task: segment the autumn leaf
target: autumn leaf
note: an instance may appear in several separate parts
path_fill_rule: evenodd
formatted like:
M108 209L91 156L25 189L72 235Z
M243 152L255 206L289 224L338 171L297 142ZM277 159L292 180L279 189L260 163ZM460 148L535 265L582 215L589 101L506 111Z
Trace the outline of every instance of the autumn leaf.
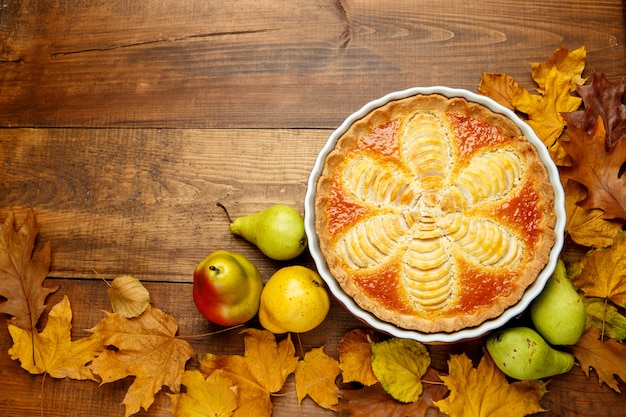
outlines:
M35 241L39 230L33 211L29 211L23 225L16 231L14 214L10 213L0 228L0 297L5 297L5 301L0 302L0 312L12 316L9 322L18 327L36 333L36 326L38 321L45 309L45 301L48 295L58 290L58 287L45 287L43 283L49 272L51 260L51 248L48 242L39 252L34 253Z
M137 317L146 310L150 303L150 294L140 281L134 277L126 275L122 275L114 278L114 279L107 289L113 312L127 318Z
M613 245L609 248L593 250L586 253L583 257L581 261L582 268L580 274L572 276L572 282L588 297L608 298L617 305L622 307L626 307L626 255L626 233L620 233L615 239Z
M602 72L594 71L592 78L592 82L588 85L581 85L577 87L577 91L582 98L584 105L584 109L579 111L574 112L569 115L573 124L586 129L589 134L592 131L599 116L603 120L607 134L606 135L605 147L607 151L611 149L616 145L618 141L626 137L626 106L622 102L622 98L624 94L625 84L624 78L614 83L610 82Z
M9 352L13 360L19 359L23 368L32 374L46 373L55 378L68 378L82 380L97 380L87 366L101 351L104 347L99 339L91 337L71 341L71 330L72 312L68 298L64 296L62 300L52 308L48 316L45 329L40 333L33 333L9 323L9 330L14 343Z
M512 97L519 94L518 90L524 88L516 82L514 78L506 74L494 73L482 73L481 80L478 89L478 93L489 97L509 109L514 111L515 107L512 102Z
M295 376L298 405L308 395L320 406L326 409L334 410L339 400L338 389L335 382L336 377L340 374L339 362L326 354L323 347L318 348L314 348L305 354L304 359L298 362L295 372Z
M611 388L617 392L621 392L619 388L619 384L615 377L616 374L622 381L626 381L626 362L624 359L626 356L626 345L619 343L613 339L600 340L600 331L597 329L593 329L583 334L579 341L569 349L579 362L582 369L587 377L589 377L591 367L596 370L600 384L605 383Z
M347 333L340 342L338 348L340 367L342 374L343 382L358 382L366 386L374 385L379 382L373 372L371 365L372 351L370 341L378 341L373 330L368 330L356 329Z
M598 209L586 209L576 204L587 196L585 187L576 181L564 179L563 183L565 194L566 221L565 230L569 235L573 241L580 245L592 248L605 248L613 244L614 239L618 232L622 230L621 222L608 220L603 219L604 210Z
M271 394L280 391L289 375L295 371L298 361L295 355L295 348L289 336L277 343L274 335L266 330L248 329L244 331L245 356L237 355L218 356L208 353L198 356L201 371L208 376L217 370L223 370L225 375L233 381L237 387L238 393L237 407L233 415L237 417L269 417L272 412Z
M394 399L383 389L380 383L360 389L350 389L341 391L342 402L338 405L338 410L348 411L352 417L368 417L372 416L381 417L396 417L401 416L424 417L430 408L436 408L434 402L442 399L449 391L439 378L440 373L432 368L428 368L428 370L423 377L424 389L417 402L404 403Z
M403 402L412 402L417 401L423 389L421 379L430 365L430 356L425 346L421 343L410 339L393 338L382 342L371 344L373 356L371 361L373 372L384 388L393 398Z
M509 384L504 374L497 368L489 355L485 352L477 368L473 368L471 360L464 354L452 355L448 361L449 375L440 377L450 390L450 394L447 398L433 403L443 412L452 417L464 417L470 415L476 417L520 417L543 411L540 401L546 391L544 382L538 381L519 381Z
M620 341L626 340L626 317L620 313L616 306L611 303L606 299L591 297L593 298L585 297L584 301L585 303L587 315L587 328L595 327L608 337Z
M575 111L581 106L582 99L572 94L578 86L584 84L585 80L581 76L585 66L586 52L584 46L570 53L565 47L559 47L548 61L541 63L531 63L533 80L538 84L537 94L533 94L519 84L512 77L502 74L483 74L478 91L508 107L516 110L527 115L527 122L548 148L553 159L557 164L561 164L565 157L557 140L562 133L566 124L561 113Z
M141 316L131 319L124 318L118 314L106 312L106 317L90 330L97 337L101 339L103 344L109 347L91 363L90 369L101 378L102 383L110 383L131 376L136 377L128 390L123 401L126 407L126 417L136 413L142 408L148 409L154 400L154 395L166 385L173 393L179 393L182 375L185 369L185 364L194 354L192 347L185 341L176 337L178 326L174 318L155 308L149 307Z
M184 393L176 394L168 394L172 403L172 407L169 411L176 417L230 417L235 409L237 401L237 391L233 383L223 372L218 370L205 379L199 370L189 370L182 374L182 384L186 389Z
M599 116L591 133L587 133L585 128L575 126L568 118L568 135L570 140L559 140L564 150L572 157L573 165L559 167L559 171L562 177L574 180L584 185L587 190L587 197L582 201L578 203L581 207L588 209L598 208L604 211L603 217L607 219L626 219L626 175L620 175L622 166L626 160L626 141L619 141L608 153L605 148L605 142L606 132L601 118Z

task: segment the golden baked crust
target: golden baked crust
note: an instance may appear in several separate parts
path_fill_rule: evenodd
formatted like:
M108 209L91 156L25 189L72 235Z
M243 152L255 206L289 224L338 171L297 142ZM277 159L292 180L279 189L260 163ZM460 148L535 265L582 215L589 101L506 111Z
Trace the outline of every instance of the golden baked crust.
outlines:
M427 332L450 332L477 325L500 314L520 300L528 286L533 283L548 259L554 240L554 194L545 168L536 151L513 122L479 104L434 94L413 96L390 102L357 121L339 139L334 150L327 157L322 175L318 181L315 205L316 227L321 249L331 272L342 288L360 306L382 320L404 328Z

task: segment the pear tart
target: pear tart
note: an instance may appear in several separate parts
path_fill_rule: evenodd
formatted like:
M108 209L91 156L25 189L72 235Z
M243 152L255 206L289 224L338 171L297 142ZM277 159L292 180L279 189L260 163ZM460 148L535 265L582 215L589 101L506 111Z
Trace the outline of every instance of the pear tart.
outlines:
M497 316L520 300L546 263L555 238L554 194L546 169L536 151L513 122L479 104L433 94L414 96L390 102L352 124L326 159L323 172L318 181L315 203L315 226L329 270L343 289L361 307L383 320L403 328L427 332L451 332L478 325Z

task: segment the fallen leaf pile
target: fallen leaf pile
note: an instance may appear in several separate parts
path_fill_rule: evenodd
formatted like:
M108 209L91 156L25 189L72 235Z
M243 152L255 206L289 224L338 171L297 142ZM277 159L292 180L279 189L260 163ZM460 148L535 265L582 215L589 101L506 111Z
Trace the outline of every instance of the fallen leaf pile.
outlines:
M337 346L338 358L328 355L323 345L297 355L290 335L278 337L268 331L251 328L241 330L245 354L217 356L209 352L197 353L179 334L176 319L150 304L150 295L138 279L128 276L116 277L107 289L112 309L91 329L88 337L72 340L72 309L66 295L44 315L47 297L59 289L45 284L50 267L51 251L49 243L34 253L38 227L32 210L19 228L12 212L0 227L0 312L8 317L8 329L14 343L8 354L31 374L46 374L52 377L96 381L102 385L127 378L133 379L123 400L127 417L150 407L158 393L164 390L170 399L173 416L271 417L275 396L291 396L299 406L307 397L324 409L347 413L354 417L375 415L379 417L425 416L431 407L452 417L472 415L478 417L523 416L544 411L540 402L547 389L544 381L511 381L496 367L486 351L476 367L465 353L450 355L447 371L432 368L429 348L419 342L385 336L370 329L356 329L347 333ZM530 65L538 94L533 94L506 74L482 74L479 91L522 115L541 138L559 169L566 197L566 233L571 240L589 250L578 260L568 263L568 275L583 295L588 315L587 330L577 344L569 347L587 377L594 371L600 383L620 392L620 382L626 381L626 349L622 343L626 338L626 233L622 230L626 217L626 106L622 103L625 81L609 82L601 72L594 72L590 84L582 77L586 56L585 47L571 52L560 47L548 61ZM295 384L295 392L283 391L290 377Z
M570 52L561 46L549 60L541 64L532 64L532 76L538 86L538 94L531 94L507 74L482 74L479 92L520 113L548 148L551 156L558 168L565 193L566 223L565 231L570 239L588 250L579 260L572 260L568 265L568 276L584 296L588 316L586 333L571 350L588 376L591 368L595 370L601 383L605 383L614 390L620 391L615 375L626 382L626 349L622 343L626 338L626 234L625 230L626 209L626 107L623 103L625 84L624 79L614 82L609 81L602 72L595 71L588 85L582 77L586 56L585 47Z

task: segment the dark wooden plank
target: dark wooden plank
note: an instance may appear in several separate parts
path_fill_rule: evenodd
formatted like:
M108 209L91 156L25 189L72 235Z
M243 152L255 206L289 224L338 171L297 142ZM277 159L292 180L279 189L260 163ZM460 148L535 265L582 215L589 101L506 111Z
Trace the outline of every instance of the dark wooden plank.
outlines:
M93 276L97 273L107 277L125 273L149 280L190 281L194 265L213 250L231 248L250 256L266 273L279 264L270 262L248 243L230 234L226 215L215 203L221 201L234 217L252 213L277 203L290 204L302 213L307 180L317 154L327 139L329 131L311 130L153 130L124 129L0 129L0 163L3 169L0 179L0 220L4 220L11 209L23 218L26 210L33 209L41 226L40 241L50 241L53 248L52 276L63 277Z
M331 128L364 103L391 91L414 86L445 85L476 90L483 71L505 72L532 88L529 63L545 61L561 44L573 50L585 44L588 51L588 68L605 72L610 79L617 80L626 74L624 21L616 17L622 14L621 0L568 1L553 0L516 2L501 0L486 2L458 0L442 2L404 0L392 2L364 1L213 1L167 0L158 3L116 1L94 4L85 0L61 4L49 1L6 1L0 26L0 126L62 126L206 127Z

